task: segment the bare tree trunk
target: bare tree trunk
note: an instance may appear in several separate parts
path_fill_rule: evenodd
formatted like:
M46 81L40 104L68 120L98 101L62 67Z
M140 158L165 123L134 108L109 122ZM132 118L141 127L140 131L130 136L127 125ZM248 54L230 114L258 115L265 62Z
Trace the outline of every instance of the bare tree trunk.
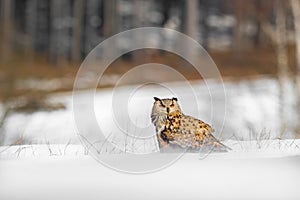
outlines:
M25 41L26 39L26 44L24 48L26 49L25 54L26 54L26 58L28 61L28 62L32 64L36 58L35 57L32 52L34 52L35 45L34 42L35 36L35 32L37 28L36 26L37 24L37 9L35 9L37 6L37 0L27 0L25 3L25 30L26 34Z
M143 0L136 0L134 1L135 7L135 15L134 20L135 20L134 24L136 28L141 27L143 23Z
M187 1L187 24L186 31L187 35L188 35L193 38L193 39L198 40L197 36L198 28L198 0L191 0Z
M12 1L10 0L2 0L1 2L1 6L3 14L2 22L3 26L2 32L3 36L1 45L1 49L0 66L4 68L5 67L6 68L5 73L6 71L6 74L4 78L7 83L7 87L5 88L4 97L3 95L4 100L4 104L9 101L9 99L13 96L15 85L15 66L13 63L12 55L13 47L13 31L12 12L11 14L12 8Z
M0 146L3 141L4 137L3 128L4 123L10 112L11 111L9 103L10 99L13 95L15 86L15 77L14 64L11 64L12 58L12 36L13 32L12 19L12 1L10 0L2 0L1 3L2 20L1 22L3 26L1 34L3 34L2 43L0 44L1 49L0 66L2 67L6 67L6 71L7 73L5 77L7 84L3 98L4 103L3 107L3 111L0 115Z
M201 35L202 45L207 51L208 49L208 44L209 32L209 28L206 18L207 20L207 18L209 14L208 7L209 9L209 2L205 0L203 0L199 2L199 16L201 31Z
M50 61L54 63L58 66L64 66L68 61L67 59L69 55L69 46L71 42L71 39L69 35L69 30L70 32L69 26L65 23L67 18L70 17L71 10L70 7L70 1L51 0L50 2L51 10L50 15L51 19L50 38Z
M238 56L235 58L241 59L242 53L241 55L241 51L244 47L243 33L242 26L244 22L243 21L243 13L245 10L243 9L243 5L245 2L241 0L235 0L234 2L235 6L236 24L234 30L234 42L233 47L235 52Z
M62 54L60 45L59 44L59 33L62 31L58 31L56 27L59 26L55 23L58 23L58 20L60 16L60 8L61 6L57 0L52 0L50 3L51 12L50 13L51 24L50 27L50 39L49 52L50 62L56 64L57 66L59 59L58 57ZM54 21L55 20L57 21Z
M134 0L135 11L134 16L134 24L135 28L137 28L142 27L143 21L143 0ZM149 59L147 54L146 51L147 50L139 50L141 51L136 52L138 51L133 52L133 60L137 66L140 62L144 61L148 59ZM140 44L144 43L143 42L143 39L140 34L138 34L134 36L135 43Z
M278 70L279 92L279 100L280 112L279 110L281 121L281 128L280 137L283 137L286 131L287 126L284 112L285 110L284 99L285 101L284 94L284 89L288 74L288 60L287 53L286 26L286 22L285 11L283 3L284 2L280 0L276 0L276 5L275 3L277 15L276 18L276 27L277 49L277 58Z
M84 11L84 4L83 0L75 0L74 5L74 20L75 22L73 30L72 53L72 60L76 62L80 62L81 60L81 42L82 26L82 22Z
M106 39L116 33L117 21L117 1L115 0L105 0L104 3L104 16L103 35L105 39ZM116 44L112 44L109 48L105 49L104 56L107 57L108 57L113 54L114 49Z
M297 72L294 77L294 80L296 92L296 102L297 100L296 106L297 116L296 133L299 137L300 131L300 0L290 0L292 11L294 18L295 33L296 53L296 61L297 69L296 67Z
M2 30L3 38L1 46L2 56L1 60L4 61L6 61L9 57L10 59L12 48L11 42L12 38L12 28L11 15L12 4L11 6L12 1L10 0L2 0L1 3L1 8L2 8L1 12L3 12L2 25L3 23Z
M198 39L197 37L199 29L198 28L198 6L198 0L189 0L187 1L186 2L186 15L185 19L186 21L185 33L192 38L197 41L198 41ZM193 54L194 50L190 48L186 49L185 48L186 55L188 59L194 59Z
M105 0L104 3L104 27L103 34L105 38L107 38L111 36L116 33L117 19L116 12L117 14L116 8L117 10L117 1L115 0Z

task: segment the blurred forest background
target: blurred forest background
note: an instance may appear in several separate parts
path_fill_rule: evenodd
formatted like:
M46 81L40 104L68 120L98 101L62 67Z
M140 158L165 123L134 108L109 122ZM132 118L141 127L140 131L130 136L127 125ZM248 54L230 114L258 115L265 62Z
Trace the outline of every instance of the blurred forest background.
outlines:
M17 111L29 111L41 109L48 110L60 108L64 106L56 104L51 105L47 104L43 100L48 93L62 91L71 91L76 73L85 56L100 42L113 35L132 28L152 26L170 28L184 33L195 39L207 50L218 67L225 80L240 80L267 75L278 79L281 90L281 98L284 97L284 82L288 80L292 81L298 97L296 111L300 112L300 91L299 87L300 59L300 0L87 0L0 0L0 100L3 104L2 119L13 109ZM174 67L184 69L189 79L199 79L181 59L170 53L147 50L144 56L134 56L138 51L123 56L114 62L107 74L107 86L112 85L118 76L138 64L156 62ZM126 48L126 41L118 46L118 48Z

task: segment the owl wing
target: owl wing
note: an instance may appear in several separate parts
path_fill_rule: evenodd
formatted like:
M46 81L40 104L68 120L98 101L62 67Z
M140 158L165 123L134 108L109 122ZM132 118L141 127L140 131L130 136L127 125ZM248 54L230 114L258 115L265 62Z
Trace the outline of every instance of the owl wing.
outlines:
M184 121L188 127L193 127L188 130L186 128L177 132L178 133L174 133L169 137L171 137L170 144L178 145L182 147L183 148L187 148L202 151L200 150L208 151L225 152L229 150L230 150L230 148L224 145L212 135L212 132L214 132L214 129L208 124L200 120L194 119L189 119Z
M195 138L195 146L194 144L193 148L202 148L214 151L221 152L226 152L231 149L223 144L217 139L216 139L212 133L215 131L209 126L209 125L205 123L207 126L207 128L203 127L203 128L196 129Z

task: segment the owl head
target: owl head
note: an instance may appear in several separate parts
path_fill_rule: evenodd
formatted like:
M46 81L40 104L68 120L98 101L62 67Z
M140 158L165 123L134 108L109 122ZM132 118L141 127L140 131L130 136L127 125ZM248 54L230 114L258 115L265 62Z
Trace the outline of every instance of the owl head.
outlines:
M179 106L177 98L174 97L170 99L160 99L156 97L154 97L155 102L154 103L152 110L153 115L154 113L160 115L167 115L171 114L175 112L182 112L180 106Z

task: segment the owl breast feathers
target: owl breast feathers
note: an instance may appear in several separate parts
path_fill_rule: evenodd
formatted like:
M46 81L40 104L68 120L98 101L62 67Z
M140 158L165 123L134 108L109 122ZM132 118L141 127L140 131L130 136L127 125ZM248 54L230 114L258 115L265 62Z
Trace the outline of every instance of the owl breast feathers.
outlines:
M161 151L172 148L177 149L185 150L194 152L201 151L206 151L225 152L231 149L224 145L219 141L212 135L213 129L210 125L202 121L192 117L183 114L179 105L177 98L167 99L161 99L154 97L155 101L153 105L151 117L152 122L156 128L156 130L159 146Z

